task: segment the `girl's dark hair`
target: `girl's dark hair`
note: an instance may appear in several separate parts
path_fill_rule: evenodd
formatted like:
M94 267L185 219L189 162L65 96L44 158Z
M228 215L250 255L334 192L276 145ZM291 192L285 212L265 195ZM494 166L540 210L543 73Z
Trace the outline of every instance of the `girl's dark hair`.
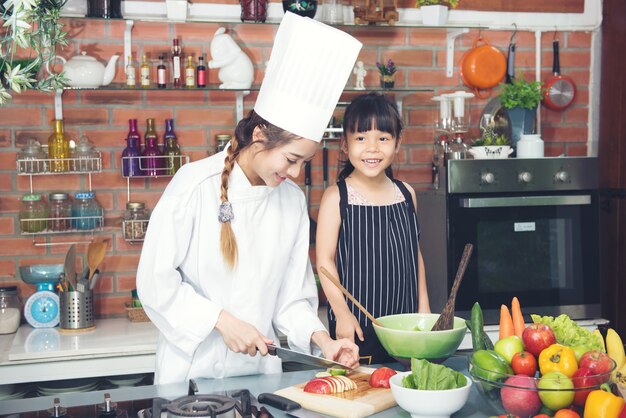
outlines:
M383 94L373 92L361 95L354 99L347 107L344 114L343 127L343 135L341 141L345 143L348 135L357 132L366 132L374 129L391 134L395 138L399 138L403 129L401 116L395 103ZM339 162L342 167L337 180L344 180L353 172L354 168L347 157ZM385 171L386 175L393 180L392 168L390 165Z
M301 137L276 126L268 122L252 110L246 117L239 121L235 130L235 138L231 139L231 145L228 149L224 163L224 168L221 175L221 194L220 198L222 203L228 202L228 180L234 166L234 164L241 151L253 144L252 137L255 128L258 127L266 139L263 144L265 152L266 151L288 143ZM221 251L227 264L232 268L237 264L237 245L235 236L230 221L226 221L221 224L221 230L220 241Z

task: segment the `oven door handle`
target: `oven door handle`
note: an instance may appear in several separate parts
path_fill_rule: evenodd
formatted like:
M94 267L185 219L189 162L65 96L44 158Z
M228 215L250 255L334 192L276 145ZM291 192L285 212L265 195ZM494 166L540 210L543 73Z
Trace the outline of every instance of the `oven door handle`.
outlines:
M540 206L584 205L591 205L591 195L563 195L561 196L536 196L514 197L473 198L462 198L459 202L461 208L479 208L502 207L517 207Z

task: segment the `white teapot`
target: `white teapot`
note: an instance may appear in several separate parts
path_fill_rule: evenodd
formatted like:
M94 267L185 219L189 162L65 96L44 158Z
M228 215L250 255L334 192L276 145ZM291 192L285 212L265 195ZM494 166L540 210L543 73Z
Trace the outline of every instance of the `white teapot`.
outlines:
M84 51L77 55L67 60L60 56L55 58L63 62L63 70L67 79L68 86L82 88L95 88L109 85L115 76L116 65L119 55L113 55L109 60L106 66L93 57L89 56ZM48 65L46 70L51 73Z

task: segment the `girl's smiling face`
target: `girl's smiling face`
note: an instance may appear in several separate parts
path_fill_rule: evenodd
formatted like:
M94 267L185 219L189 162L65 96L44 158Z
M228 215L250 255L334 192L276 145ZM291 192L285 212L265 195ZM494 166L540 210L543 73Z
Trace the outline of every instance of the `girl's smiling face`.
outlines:
M350 162L356 170L368 177L376 177L380 175L385 175L385 169L391 165L399 148L400 140L394 137L391 133L377 130L373 125L373 129L365 132L349 132L343 143L343 150L347 155Z

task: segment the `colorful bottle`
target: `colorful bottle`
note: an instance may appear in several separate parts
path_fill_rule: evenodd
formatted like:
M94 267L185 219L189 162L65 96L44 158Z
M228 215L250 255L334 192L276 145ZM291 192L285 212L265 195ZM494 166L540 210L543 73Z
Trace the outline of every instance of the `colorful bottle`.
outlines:
M141 161L139 157L141 154L140 142L141 138L137 128L137 119L129 119L129 131L126 139L127 145L122 154L122 161L123 177L140 176L143 174L141 168Z
M198 88L202 88L206 87L206 68L204 62L204 57L200 55L198 65L196 69L197 75L196 80L197 78L197 86Z
M50 136L48 140L48 158L52 160L50 164L50 172L62 172L69 171L69 161L67 160L70 156L70 147L68 138L64 135L63 128L63 120L58 119L53 121L54 123L54 131Z
M160 60L159 64L157 67L157 84L158 88L166 88L167 84L166 79L166 68L164 64L164 58L163 56L159 56L159 60Z
M145 55L142 56L142 61L140 69L140 84L142 88L149 88L151 83L150 82L150 68L148 62Z
M132 57L133 56L128 56L128 60L127 65L125 70L126 76L126 86L132 88L136 87L136 69L133 64Z
M187 65L185 69L185 87L190 88L194 88L196 87L195 76L196 69L195 69L192 56L188 56L188 60Z
M174 131L174 123L173 119L166 119L165 123L166 125L166 131L164 137L164 150L163 154L169 158L165 158L165 173L168 175L174 175L179 168L181 167L182 163L181 151L177 142L177 137Z
M181 54L182 49L181 48L178 39L174 39L172 49L172 71L173 83L174 87L181 87L181 75L182 71Z
M155 125L154 118L147 118L147 129L145 135L144 134L145 146L142 155L142 171L144 175L153 176L157 176L164 173L163 166L163 162L162 153L158 146L158 136L155 130Z

